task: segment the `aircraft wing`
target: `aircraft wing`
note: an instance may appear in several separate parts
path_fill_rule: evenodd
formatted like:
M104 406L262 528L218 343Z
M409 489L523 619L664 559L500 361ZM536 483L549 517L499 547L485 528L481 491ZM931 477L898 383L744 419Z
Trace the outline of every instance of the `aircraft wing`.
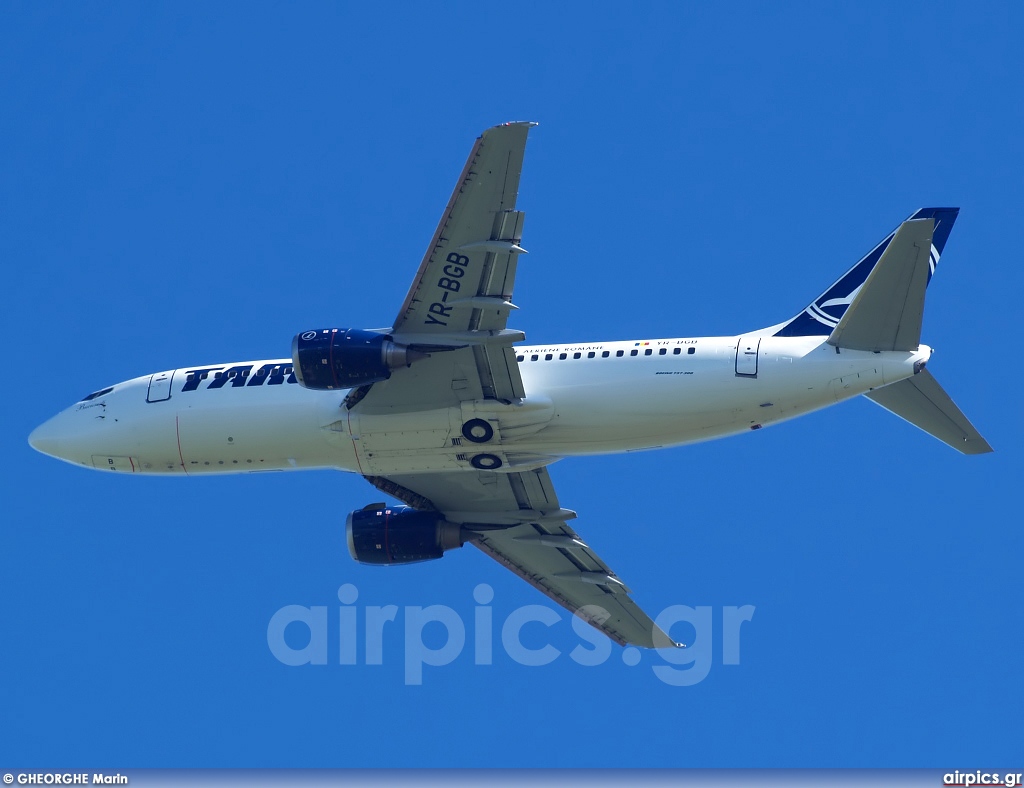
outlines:
M621 645L631 644L648 647L678 647L629 596L629 589L565 521L576 514L561 508L546 468L514 473L488 473L454 472L365 477L380 490L418 509L441 511L449 521L462 523L471 535L467 541L530 583L537 589Z
M523 332L506 330L508 314L515 307L511 301L523 229L524 213L515 209L526 141L532 123L510 123L488 129L477 139L390 332L397 342L429 350L461 348L452 359L437 351L430 360L420 363L419 395L446 392L451 400L452 376L445 380L453 365L476 371L468 390L454 399L490 398L508 401L525 396L511 343L525 339ZM386 385L374 391L373 405L386 404Z
M515 209L527 135L532 123L510 123L488 129L476 141L393 326L393 331L405 336L420 335L430 338L475 331L504 329L509 309L505 304L511 297L525 214Z
M429 355L385 380L350 395L347 405L365 415L414 412L496 401L530 407L512 347L525 334L506 329L519 254L524 216L515 206L529 123L514 123L490 128L476 141L390 333L395 341ZM469 542L619 643L651 647L676 646L630 598L626 587L565 522L576 514L561 509L546 469L511 472L448 471L365 476L377 488L417 509L442 512L447 520L462 524ZM530 466L557 458L518 457L503 457Z

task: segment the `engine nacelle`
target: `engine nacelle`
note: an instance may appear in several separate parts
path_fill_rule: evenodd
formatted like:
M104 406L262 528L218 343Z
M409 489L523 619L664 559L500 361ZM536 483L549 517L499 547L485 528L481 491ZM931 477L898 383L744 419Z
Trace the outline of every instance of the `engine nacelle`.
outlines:
M414 361L427 355L394 342L388 335L361 329L321 329L301 333L294 337L292 345L293 368L298 381L303 387L319 390L346 389L384 381L390 378L393 369L408 366Z
M347 544L352 558L362 563L383 565L410 563L440 558L446 550L461 547L464 542L462 528L459 524L446 521L441 513L416 510L407 506L373 505L348 515L346 523Z

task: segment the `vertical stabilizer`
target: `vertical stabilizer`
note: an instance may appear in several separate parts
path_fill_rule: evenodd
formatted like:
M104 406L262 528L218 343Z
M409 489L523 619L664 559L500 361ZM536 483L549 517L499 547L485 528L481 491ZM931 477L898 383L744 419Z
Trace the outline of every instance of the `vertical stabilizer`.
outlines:
M877 352L886 351L916 351L920 345L926 286L929 279L934 219L917 219L905 221L894 234L887 247L848 307L827 341L834 347Z
M788 337L799 336L829 336L838 325L862 287L885 253L899 230L891 233L846 273L800 313L782 325L775 335ZM930 282L958 214L959 208L925 208L917 211L908 218L908 222L926 219L933 220L934 226L928 257L928 268L924 285Z

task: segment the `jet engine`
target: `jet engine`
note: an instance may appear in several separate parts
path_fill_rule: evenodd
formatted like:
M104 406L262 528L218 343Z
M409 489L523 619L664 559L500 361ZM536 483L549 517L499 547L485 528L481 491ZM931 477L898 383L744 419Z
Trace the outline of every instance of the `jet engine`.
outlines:
M321 390L353 388L387 380L394 369L408 366L417 359L425 358L426 354L394 342L389 335L367 330L335 328L306 331L295 336L292 343L293 368L299 383L306 388Z
M440 558L446 550L461 547L464 543L462 527L456 523L447 522L441 513L416 510L407 506L387 506L383 504L372 504L348 515L346 523L347 542L351 556L361 563L386 565L418 562Z

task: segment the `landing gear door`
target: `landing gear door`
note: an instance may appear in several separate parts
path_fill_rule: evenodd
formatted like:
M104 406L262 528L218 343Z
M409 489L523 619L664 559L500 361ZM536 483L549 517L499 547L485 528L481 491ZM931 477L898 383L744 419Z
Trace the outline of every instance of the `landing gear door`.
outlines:
M735 373L739 376L756 377L758 369L758 355L761 338L756 336L749 337L740 337L737 346L735 364Z
M170 398L171 383L174 374L174 370L165 372L156 373L151 376L147 397L149 403L164 401Z

